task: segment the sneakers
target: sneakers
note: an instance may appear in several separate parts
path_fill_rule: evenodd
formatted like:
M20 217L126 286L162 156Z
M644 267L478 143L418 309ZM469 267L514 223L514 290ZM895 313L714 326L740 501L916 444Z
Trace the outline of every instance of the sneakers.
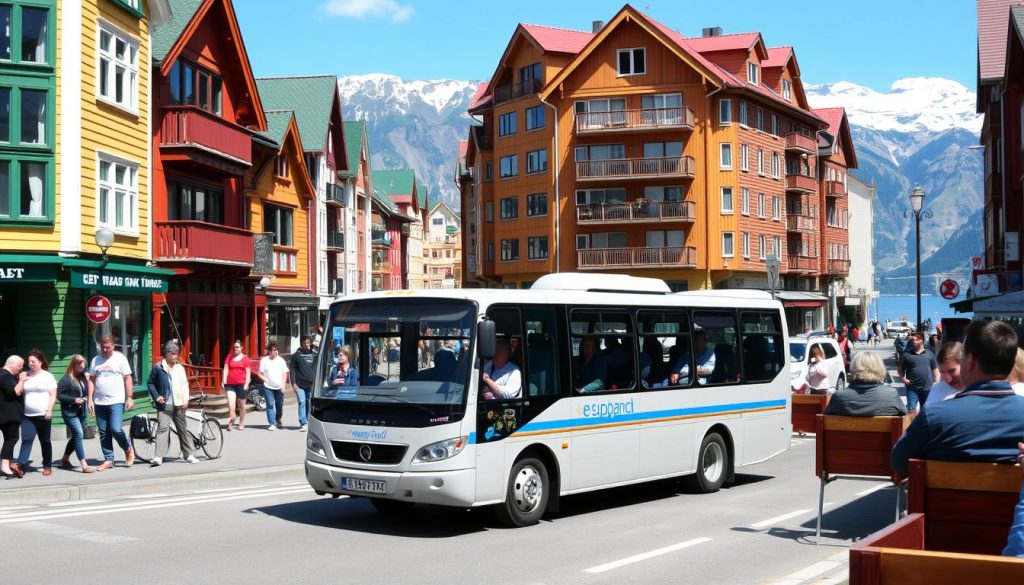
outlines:
M191 464L195 464L199 463L199 461L194 455L190 455L185 461L186 463Z
M307 425L305 424L301 424L299 430L301 432L306 432L307 430Z
M269 425L267 429L269 431L276 431L277 429L277 427L273 425Z
M155 458L151 460L150 465L152 467L156 467L162 465L162 458Z

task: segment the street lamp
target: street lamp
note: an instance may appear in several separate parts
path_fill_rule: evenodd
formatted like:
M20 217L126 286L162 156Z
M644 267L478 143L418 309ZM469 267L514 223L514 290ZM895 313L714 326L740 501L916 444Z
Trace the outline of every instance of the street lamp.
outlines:
M102 250L102 261L105 262L108 260L107 251L114 243L115 237L113 231L108 228L101 228L95 232L94 236L96 244Z
M933 211L923 208L925 197L923 189L916 185L909 197L911 209L904 212L904 218L913 217L915 221L916 247L916 288L917 330L922 331L923 324L922 320L921 297L921 263L920 240L920 223L922 218L933 218Z

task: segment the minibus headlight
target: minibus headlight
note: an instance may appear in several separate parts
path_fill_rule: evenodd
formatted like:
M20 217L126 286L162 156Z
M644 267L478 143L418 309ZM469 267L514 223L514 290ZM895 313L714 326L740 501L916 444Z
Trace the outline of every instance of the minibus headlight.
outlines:
M326 452L322 442L314 433L311 432L307 434L307 450L326 459Z
M453 457L462 451L468 441L468 437L462 436L429 444L419 449L414 458L412 463L420 463L435 462Z

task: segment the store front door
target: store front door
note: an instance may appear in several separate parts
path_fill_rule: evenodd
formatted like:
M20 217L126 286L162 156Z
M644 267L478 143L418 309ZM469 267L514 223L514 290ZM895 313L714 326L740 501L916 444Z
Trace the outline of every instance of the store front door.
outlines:
M96 346L103 335L110 335L114 338L115 350L122 352L127 358L131 366L133 377L133 383L137 386L141 384L143 373L142 357L144 322L145 317L143 300L139 299L115 298L110 298L111 306L111 314L109 319L103 323L97 324L89 322L89 332L91 337L96 343L90 350L90 360L96 353Z

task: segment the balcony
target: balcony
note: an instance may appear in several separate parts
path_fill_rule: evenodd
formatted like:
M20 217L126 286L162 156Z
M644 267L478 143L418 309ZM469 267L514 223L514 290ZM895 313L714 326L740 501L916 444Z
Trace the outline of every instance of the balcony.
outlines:
M819 260L817 257L793 254L789 254L787 257L787 272L817 272L819 268Z
M653 131L664 130L692 130L694 126L694 115L692 109L685 107L665 108L582 113L576 114L576 135L586 135Z
M578 251L578 269L583 270L598 270L620 268L695 268L697 264L697 255L695 247L636 247L628 248L585 249Z
M383 261L378 261L372 262L371 267L371 272L374 274L391 274L392 270L392 265L390 261L387 260Z
M815 139L799 133L790 133L786 135L786 151L791 152L798 152L808 154L815 154L817 151L817 145Z
M788 174L786 178L786 190L790 192L801 192L812 193L817 191L817 182L814 177L800 174Z
M627 180L661 178L694 178L696 165L693 157L687 156L678 157L615 159L580 161L576 162L576 173L578 181L608 180L612 179Z
M326 246L328 249L339 250L345 250L345 236L343 231L328 231L326 234L327 238L327 242Z
M846 186L842 182L829 180L825 182L825 190L826 196L833 197L842 197L846 195Z
M290 276L295 276L297 273L297 257L298 249L276 245L273 248L273 271L275 275Z
M498 87L494 90L494 103L495 105L537 93L542 86L540 79L529 79L527 80L518 82Z
M591 204L577 204L577 223L582 225L595 224L641 223L654 223L674 221L690 222L695 221L696 211L694 201L661 201L640 200L626 203Z
M241 175L252 165L252 141L250 133L243 128L223 118L194 106L165 106L162 122L160 148L164 160L192 162L230 174Z
M815 232L816 223L813 218L805 215L787 215L787 231L792 232Z
M329 183L326 186L326 203L337 206L346 207L346 200L343 186Z
M850 264L850 259L827 259L827 266L828 274L844 277L849 276Z
M154 257L157 262L177 262L223 264L253 268L254 264L254 242L253 233L247 230L198 221L166 221L154 223Z

